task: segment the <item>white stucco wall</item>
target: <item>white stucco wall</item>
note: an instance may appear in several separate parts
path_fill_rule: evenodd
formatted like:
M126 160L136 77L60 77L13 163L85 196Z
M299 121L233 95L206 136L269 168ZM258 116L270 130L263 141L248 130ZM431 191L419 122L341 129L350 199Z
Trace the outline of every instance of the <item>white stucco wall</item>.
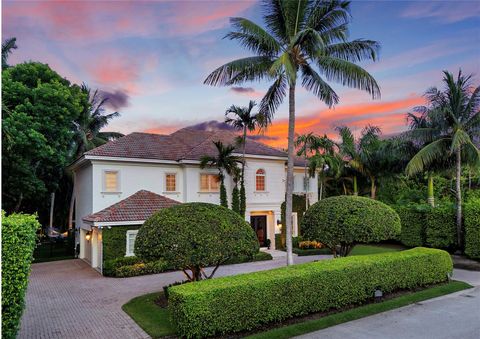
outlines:
M93 180L93 174L92 167L89 163L87 165L78 169L74 173L74 184L76 201L75 204L75 228L81 228L83 224L82 218L87 215L91 214L93 211L93 188L92 184Z

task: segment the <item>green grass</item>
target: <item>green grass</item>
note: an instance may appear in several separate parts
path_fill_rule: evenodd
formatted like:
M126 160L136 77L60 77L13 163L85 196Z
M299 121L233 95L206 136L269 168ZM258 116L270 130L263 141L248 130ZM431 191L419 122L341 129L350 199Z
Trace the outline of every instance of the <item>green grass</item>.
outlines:
M131 300L122 306L122 309L146 332L153 338L159 338L164 336L175 335L175 330L170 322L169 313L167 308L162 308L155 304L154 302L159 296L163 294L163 291L137 297Z
M370 304L354 308L346 311L333 314L324 317L270 330L265 332L254 334L248 338L288 338L326 328L332 326L401 307L414 303L471 288L469 284L458 281L451 281L450 283L407 294L379 303ZM166 336L173 336L176 334L174 328L170 322L168 309L156 306L154 301L162 292L158 292L141 296L133 299L121 307L139 326L153 338L160 338Z

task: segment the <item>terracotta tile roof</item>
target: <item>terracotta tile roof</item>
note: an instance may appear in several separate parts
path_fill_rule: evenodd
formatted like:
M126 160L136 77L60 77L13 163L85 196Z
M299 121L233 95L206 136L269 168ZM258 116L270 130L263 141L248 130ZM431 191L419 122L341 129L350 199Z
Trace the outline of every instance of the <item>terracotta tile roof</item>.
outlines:
M84 221L93 222L113 222L136 221L142 221L147 219L155 212L161 209L170 207L181 203L176 201L149 191L141 190L121 201L93 214L91 214L83 218Z
M112 141L85 153L85 155L101 156L106 157L119 157L177 161L182 160L198 160L204 155L215 155L216 150L213 141L219 140L226 144L234 144L238 135L232 132L223 130L209 131L201 131L185 128L175 132L170 135L163 135L143 133L132 133L116 140ZM252 140L247 140L246 145L246 153L253 155L275 156L280 157L286 157L286 153L280 150ZM241 153L241 147L237 147L236 152Z

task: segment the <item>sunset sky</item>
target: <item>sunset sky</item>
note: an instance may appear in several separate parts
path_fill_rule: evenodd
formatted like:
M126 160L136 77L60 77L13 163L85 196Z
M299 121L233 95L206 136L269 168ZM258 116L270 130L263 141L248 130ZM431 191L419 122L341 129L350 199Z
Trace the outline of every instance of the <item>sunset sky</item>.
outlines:
M168 134L179 128L213 120L223 121L225 109L232 104L246 106L250 99L259 101L267 88L267 83L249 83L237 88L220 88L203 85L203 80L213 69L231 60L251 55L235 42L222 39L229 30L229 17L242 16L262 24L260 3L253 1L150 1L146 2L82 1L41 2L3 1L2 19L3 39L15 36L19 47L8 60L10 64L31 60L47 63L63 76L75 83L86 82L90 87L99 89L111 97L109 110L118 110L122 116L111 123L108 129L122 132L145 131ZM374 76L381 86L382 98L374 101L365 93L335 85L342 101L333 109L329 109L311 94L300 88L297 97L297 132L331 133L334 126L347 125L358 131L367 124L379 125L386 134L396 133L405 128L405 113L423 102L421 95L428 87L441 84L442 70L446 69L456 73L461 66L463 72L476 74L476 84L480 79L480 5L478 1L354 1L351 6L353 19L350 39L365 38L379 41L382 46L379 62L364 65ZM265 141L275 146L286 146L286 138L288 106L285 101L275 116L274 124L269 128Z

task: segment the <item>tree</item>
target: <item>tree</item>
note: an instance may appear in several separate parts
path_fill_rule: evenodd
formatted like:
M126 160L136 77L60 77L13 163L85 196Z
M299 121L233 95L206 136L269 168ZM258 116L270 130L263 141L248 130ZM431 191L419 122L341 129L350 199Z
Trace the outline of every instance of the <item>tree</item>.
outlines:
M308 171L308 155L315 149L318 142L318 137L312 132L306 134L296 135L294 142L294 144L297 149L297 156L300 156L304 158L304 176L305 198L305 206L307 210L309 204L308 201L309 176Z
M455 156L455 172L456 186L455 190L456 202L457 243L459 250L463 250L462 209L461 178L462 174L462 162L478 168L480 164L480 151L472 140L480 134L480 86L472 87L472 75L464 76L460 70L456 79L449 71L444 71L443 83L445 87L441 90L435 87L428 90L426 94L428 105L424 110L425 114L436 122L430 126L418 131L436 138L418 152L407 165L406 171L410 174L421 172L434 162L448 154Z
M252 110L256 105L255 101L250 100L248 107L241 107L233 105L225 111L225 122L233 127L237 130L242 132L242 136L241 140L242 146L242 164L240 196L239 211L242 216L245 217L246 203L245 182L244 178L246 162L245 163L246 143L247 133L255 131L259 125L260 122L258 114L252 114Z
M9 38L3 41L2 44L2 71L10 66L7 63L9 55L13 52L13 50L19 48L16 44L16 39L14 36L13 38Z
M47 194L56 190L64 172L64 168L69 160L70 148L73 136L72 123L80 114L82 110L82 103L85 98L79 87L71 84L51 69L47 65L35 62L21 63L2 71L2 112L3 118L2 125L3 143L2 170L3 188L2 192L3 206L8 212L16 211L33 212L40 211L48 205Z
M208 166L215 167L218 169L218 174L220 181L220 204L228 209L228 203L226 189L224 183L225 173L231 176L235 173L238 163L241 163L241 159L239 157L232 155L233 151L235 150L235 146L231 145L226 146L220 141L213 141L215 146L217 154L216 156L212 156L206 155L201 157L200 167L204 168Z
M82 111L79 117L73 122L74 126L74 137L72 141L71 161L75 160L85 152L102 145L109 141L122 137L123 133L113 132L101 132L102 129L106 127L111 119L120 116L120 113L116 112L105 114L105 110L104 106L108 100L108 97L101 97L97 89L92 93L91 89L84 83L81 86L81 90L85 95L86 100L84 101ZM74 184L71 190L68 220L68 228L72 230L73 224L73 214L75 202L75 189Z
M304 238L319 241L331 249L335 256L347 256L357 243L363 243L378 242L391 239L395 239L400 233L401 227L400 218L396 212L390 207L383 203L369 198L353 196L337 196L324 199L312 205L306 212L302 221L302 227Z
M275 112L283 101L288 91L289 111L288 146L288 155L286 189L286 214L291 215L292 209L295 120L295 96L297 83L301 81L302 86L330 106L338 103L339 97L326 81L335 81L347 86L367 91L375 98L380 96L380 90L374 78L366 71L354 63L366 60L376 60L379 44L375 41L359 39L347 42L348 26L350 21L349 2L340 0L301 0L297 1L279 0L265 0L263 4L263 17L265 24L265 29L245 18L231 18L230 22L234 30L225 36L232 40L236 40L243 46L255 54L254 56L235 60L217 68L205 79L204 84L220 86L238 85L246 82L267 80L273 82L261 101L259 112L262 116L263 125L267 126L273 118ZM286 224L287 265L293 264L292 243L292 219L287 217Z
M241 256L253 257L259 251L259 244L256 236L251 226L236 213L221 206L205 203L185 203L161 210L150 217L139 230L135 243L135 254L146 260L166 260L170 266L182 270L189 281L196 281L211 278L215 273L219 266L231 258ZM214 266L213 271L208 275L204 269L209 266Z

